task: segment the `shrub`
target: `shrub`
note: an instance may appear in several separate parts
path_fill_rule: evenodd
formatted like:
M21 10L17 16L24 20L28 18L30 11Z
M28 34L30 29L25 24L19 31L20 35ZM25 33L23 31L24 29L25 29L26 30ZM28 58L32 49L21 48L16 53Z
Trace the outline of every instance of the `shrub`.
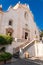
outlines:
M4 61L8 60L12 58L12 55L10 53L6 52L5 52L1 54L0 55L0 61Z

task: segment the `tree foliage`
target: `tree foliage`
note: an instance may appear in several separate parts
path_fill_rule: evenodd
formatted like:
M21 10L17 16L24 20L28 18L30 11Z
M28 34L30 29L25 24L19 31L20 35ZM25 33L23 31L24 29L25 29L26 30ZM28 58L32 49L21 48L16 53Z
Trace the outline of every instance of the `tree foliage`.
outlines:
M12 55L10 53L6 52L2 53L0 55L0 61L3 61L8 60L12 58Z
M43 37L43 31L41 31L40 36Z
M43 34L43 29L40 33L40 40L42 40Z
M0 45L2 45L11 44L13 39L11 36L5 35L0 35Z

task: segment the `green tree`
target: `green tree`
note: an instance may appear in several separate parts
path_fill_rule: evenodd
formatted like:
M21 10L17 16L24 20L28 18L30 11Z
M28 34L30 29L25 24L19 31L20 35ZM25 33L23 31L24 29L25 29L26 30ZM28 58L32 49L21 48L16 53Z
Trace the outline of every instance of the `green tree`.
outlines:
M40 33L40 40L42 40L43 34L43 29Z
M0 45L4 45L11 44L13 39L11 36L5 35L0 35Z
M4 61L5 64L6 62L6 61L10 59L11 57L12 59L12 55L10 53L6 52L5 51L5 47L2 47L0 50L0 61ZM6 45L7 45L12 43L13 39L11 36L7 35L0 35L0 46L3 45L1 46Z

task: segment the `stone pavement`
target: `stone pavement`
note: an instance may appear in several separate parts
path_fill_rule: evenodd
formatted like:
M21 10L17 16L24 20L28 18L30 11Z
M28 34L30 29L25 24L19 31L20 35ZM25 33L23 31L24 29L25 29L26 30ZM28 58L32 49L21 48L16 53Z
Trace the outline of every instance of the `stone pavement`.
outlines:
M16 61L9 63L3 65L41 65L33 62L30 62L32 61L28 59L28 62L27 59L17 59Z
M23 59L17 59L19 58L15 59L17 58L12 58L11 62L4 64L5 65L16 65L14 64L19 65L43 65L43 58L35 57L31 57L33 58Z
M30 57L32 58L27 58L30 60L35 63L42 65L43 65L43 57Z

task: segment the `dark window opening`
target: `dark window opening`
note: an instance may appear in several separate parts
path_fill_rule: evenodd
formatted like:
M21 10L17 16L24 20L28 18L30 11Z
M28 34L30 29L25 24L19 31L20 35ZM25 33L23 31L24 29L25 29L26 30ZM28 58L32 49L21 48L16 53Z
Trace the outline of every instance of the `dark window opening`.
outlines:
M25 31L25 39L27 39L28 35L27 31L26 33Z
M12 25L12 20L10 20L9 23L9 25Z

